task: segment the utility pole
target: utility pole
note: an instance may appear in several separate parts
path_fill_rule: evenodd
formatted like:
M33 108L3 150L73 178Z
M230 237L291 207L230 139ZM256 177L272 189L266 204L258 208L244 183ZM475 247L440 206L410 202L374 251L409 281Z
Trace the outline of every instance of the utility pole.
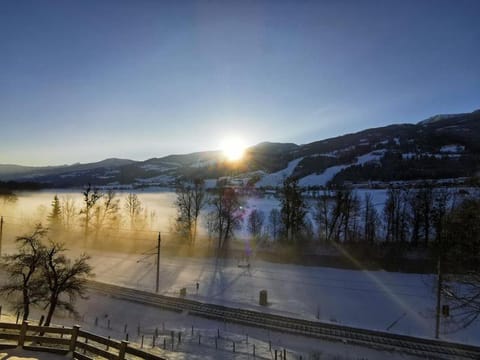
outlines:
M158 293L159 289L159 285L160 267L160 252L161 238L161 234L159 231L158 235L157 252L157 260L156 265L157 263L156 276L156 285L155 292Z
M439 338L440 326L441 298L443 282L443 275L441 265L442 267L441 259L441 255L440 253L437 262L437 279L436 300L436 313L435 334L435 338L437 339Z
M3 229L3 225L4 219L3 221L3 216L1 216L0 219L0 257L2 254L2 243Z

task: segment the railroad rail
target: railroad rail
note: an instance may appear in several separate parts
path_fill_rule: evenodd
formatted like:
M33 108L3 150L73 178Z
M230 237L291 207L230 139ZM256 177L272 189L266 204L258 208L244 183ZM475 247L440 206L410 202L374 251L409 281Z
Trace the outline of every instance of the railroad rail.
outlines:
M403 352L412 355L440 359L480 359L480 347L463 344L431 339L420 338L408 336L327 323L312 321L245 309L228 307L220 305L205 303L189 299L166 296L131 288L93 281L89 281L87 286L90 290L120 299L158 307L177 312L182 312L186 311L191 315L256 327L260 327L280 332L285 332L332 341L339 341L349 344L371 347L382 350Z

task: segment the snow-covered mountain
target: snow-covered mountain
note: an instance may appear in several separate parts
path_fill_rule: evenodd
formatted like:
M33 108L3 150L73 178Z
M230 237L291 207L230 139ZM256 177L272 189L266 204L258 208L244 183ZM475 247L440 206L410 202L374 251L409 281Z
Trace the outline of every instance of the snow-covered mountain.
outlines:
M0 180L33 181L57 187L81 186L86 184L127 186L172 185L179 177L215 179L225 176L234 177L242 183L262 187L279 186L287 175L297 177L301 186L323 186L329 183L360 183L376 181L383 182L430 179L455 179L478 175L480 170L480 109L471 113L433 116L416 124L398 124L375 128L301 145L290 143L261 143L247 149L243 161L237 164L229 163L221 152L213 151L153 158L145 161L136 161L121 159L109 159L94 163L67 165L51 167L25 167L14 165L0 165Z

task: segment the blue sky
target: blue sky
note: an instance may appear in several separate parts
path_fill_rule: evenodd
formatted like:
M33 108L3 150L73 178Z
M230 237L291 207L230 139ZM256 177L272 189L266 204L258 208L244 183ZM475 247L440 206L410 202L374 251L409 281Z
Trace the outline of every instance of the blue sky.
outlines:
M0 163L43 165L98 161L112 156L140 160L171 154L218 149L223 138L234 135L243 137L249 146L264 141L305 143L371 127L404 122L415 122L438 113L470 112L480 107L480 1L475 0L279 1L113 1L103 0L15 1L0 1Z

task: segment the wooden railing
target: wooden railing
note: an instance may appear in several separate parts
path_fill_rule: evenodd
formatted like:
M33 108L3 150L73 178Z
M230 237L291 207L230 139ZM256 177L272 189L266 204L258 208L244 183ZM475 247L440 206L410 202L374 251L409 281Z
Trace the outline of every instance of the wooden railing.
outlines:
M6 323L0 322L0 348L9 348L20 347L29 350L41 351L65 354L71 353L73 359L86 360L92 360L100 357L109 360L121 360L128 359L129 355L146 360L165 360L165 359L132 346L126 341L120 341L114 340L100 336L81 330L79 326L67 327L38 326L31 325L26 321L21 324Z

